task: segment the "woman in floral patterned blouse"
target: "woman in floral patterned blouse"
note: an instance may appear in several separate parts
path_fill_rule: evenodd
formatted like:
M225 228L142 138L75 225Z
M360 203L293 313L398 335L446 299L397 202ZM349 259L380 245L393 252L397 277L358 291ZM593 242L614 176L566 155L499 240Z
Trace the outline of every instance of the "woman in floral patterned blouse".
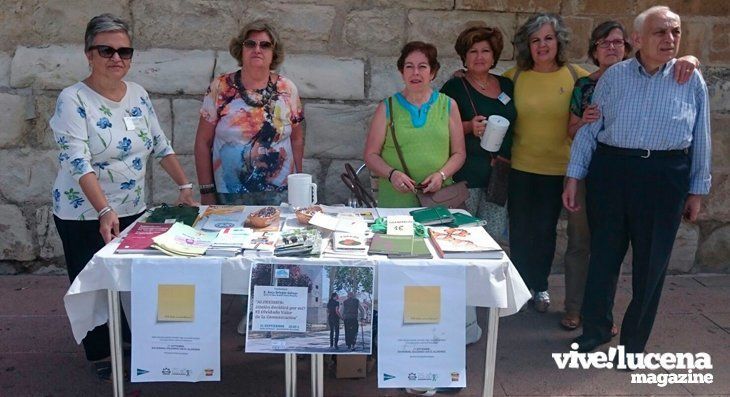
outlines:
M178 203L195 204L192 194L192 188L160 127L148 94L140 85L122 80L129 70L133 53L127 23L109 13L90 19L85 34L85 51L91 73L86 79L64 89L59 96L50 125L60 152L58 158L60 168L52 190L54 219L62 241L69 277L72 282L95 253L145 211L145 166L150 155L154 156L179 187ZM104 324L91 331L84 340L87 359L94 361L109 357L108 330Z
M195 143L196 170L201 190L201 200L203 204L228 204L277 205L287 200L287 177L290 173L301 172L304 147L303 114L297 88L290 80L274 72L283 60L284 50L278 34L269 21L256 20L243 27L239 34L230 41L229 52L241 67L238 71L221 75L213 80L204 98Z

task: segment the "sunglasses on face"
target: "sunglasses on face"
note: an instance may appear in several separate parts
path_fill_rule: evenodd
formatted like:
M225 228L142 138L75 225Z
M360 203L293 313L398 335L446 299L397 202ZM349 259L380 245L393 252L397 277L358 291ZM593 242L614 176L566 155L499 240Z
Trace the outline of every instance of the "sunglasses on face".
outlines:
M121 47L116 49L112 47L104 45L94 45L89 48L90 51L96 49L99 55L104 58L112 58L116 52L120 58L126 60L131 59L133 55L134 49L130 47Z
M262 50L268 50L273 48L273 43L269 41L257 41L250 39L243 41L243 47L249 49L253 49L257 47L257 46Z

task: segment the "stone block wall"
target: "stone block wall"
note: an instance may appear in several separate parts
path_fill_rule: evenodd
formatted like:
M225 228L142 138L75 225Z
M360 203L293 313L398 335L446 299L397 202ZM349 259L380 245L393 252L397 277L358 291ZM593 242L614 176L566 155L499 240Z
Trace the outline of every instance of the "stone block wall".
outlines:
M315 175L321 203L344 203L349 195L338 177L346 161L359 165L368 122L378 102L403 86L395 64L401 45L415 39L436 43L443 68L433 85L438 88L461 63L452 47L457 34L467 25L483 23L499 26L508 40L531 13L545 11L561 13L574 34L569 53L573 62L585 64L588 36L593 27L606 19L617 19L630 26L635 14L656 2L652 0L622 0L611 2L599 0L274 0L270 1L208 0L155 1L151 0L70 0L62 2L47 0L3 0L0 15L0 216L0 273L53 272L63 268L62 251L50 210L50 189L56 173L56 150L48 124L59 90L85 77L89 71L82 50L85 25L92 16L108 11L130 20L136 54L127 78L143 85L151 94L160 120L191 180L196 182L192 149L201 98L210 80L219 73L236 69L236 63L227 52L228 42L240 26L257 17L269 17L278 26L287 52L280 72L296 82L304 101L306 124L305 172ZM681 225L671 265L673 272L726 272L730 270L730 35L730 2L723 0L665 0L683 19L682 53L698 55L711 97L713 137L713 186L711 195L704 201L699 223ZM148 164L148 204L168 202L177 196L174 185L158 164ZM512 46L506 45L497 68L498 73L514 65ZM555 263L560 271L564 246L564 221L561 225Z

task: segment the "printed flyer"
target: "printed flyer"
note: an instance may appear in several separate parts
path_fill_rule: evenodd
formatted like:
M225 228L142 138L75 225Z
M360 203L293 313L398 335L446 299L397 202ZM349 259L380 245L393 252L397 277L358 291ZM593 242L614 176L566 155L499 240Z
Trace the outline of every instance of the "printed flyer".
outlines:
M183 382L220 381L221 268L219 259L197 259L194 267L186 261L174 261L151 258L138 258L132 262L132 331L133 337L131 367L131 382L163 382L176 381Z
M378 347L378 388L403 388L466 387L465 351L465 326L466 288L464 266L397 266L381 263L378 267L378 280L389 280L378 285L379 322Z
M334 354L372 354L373 294L374 273L372 265L366 261L335 262L331 261L319 263L313 261L306 264L290 264L284 259L270 262L254 263L251 272L245 352L268 353Z

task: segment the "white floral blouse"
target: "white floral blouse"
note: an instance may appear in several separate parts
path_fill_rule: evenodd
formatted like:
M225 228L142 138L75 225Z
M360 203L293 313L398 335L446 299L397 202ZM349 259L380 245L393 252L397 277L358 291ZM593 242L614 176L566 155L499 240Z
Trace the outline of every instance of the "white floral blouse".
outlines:
M58 98L54 114L49 123L60 151L58 158L60 168L52 190L54 215L66 220L92 220L97 218L97 213L80 188L79 179L88 172L94 172L109 204L120 217L137 214L145 210L145 183L146 163L150 154L159 159L174 153L160 126L148 94L140 85L126 81L127 90L123 99L117 103L98 94L83 83L79 82L63 90Z

